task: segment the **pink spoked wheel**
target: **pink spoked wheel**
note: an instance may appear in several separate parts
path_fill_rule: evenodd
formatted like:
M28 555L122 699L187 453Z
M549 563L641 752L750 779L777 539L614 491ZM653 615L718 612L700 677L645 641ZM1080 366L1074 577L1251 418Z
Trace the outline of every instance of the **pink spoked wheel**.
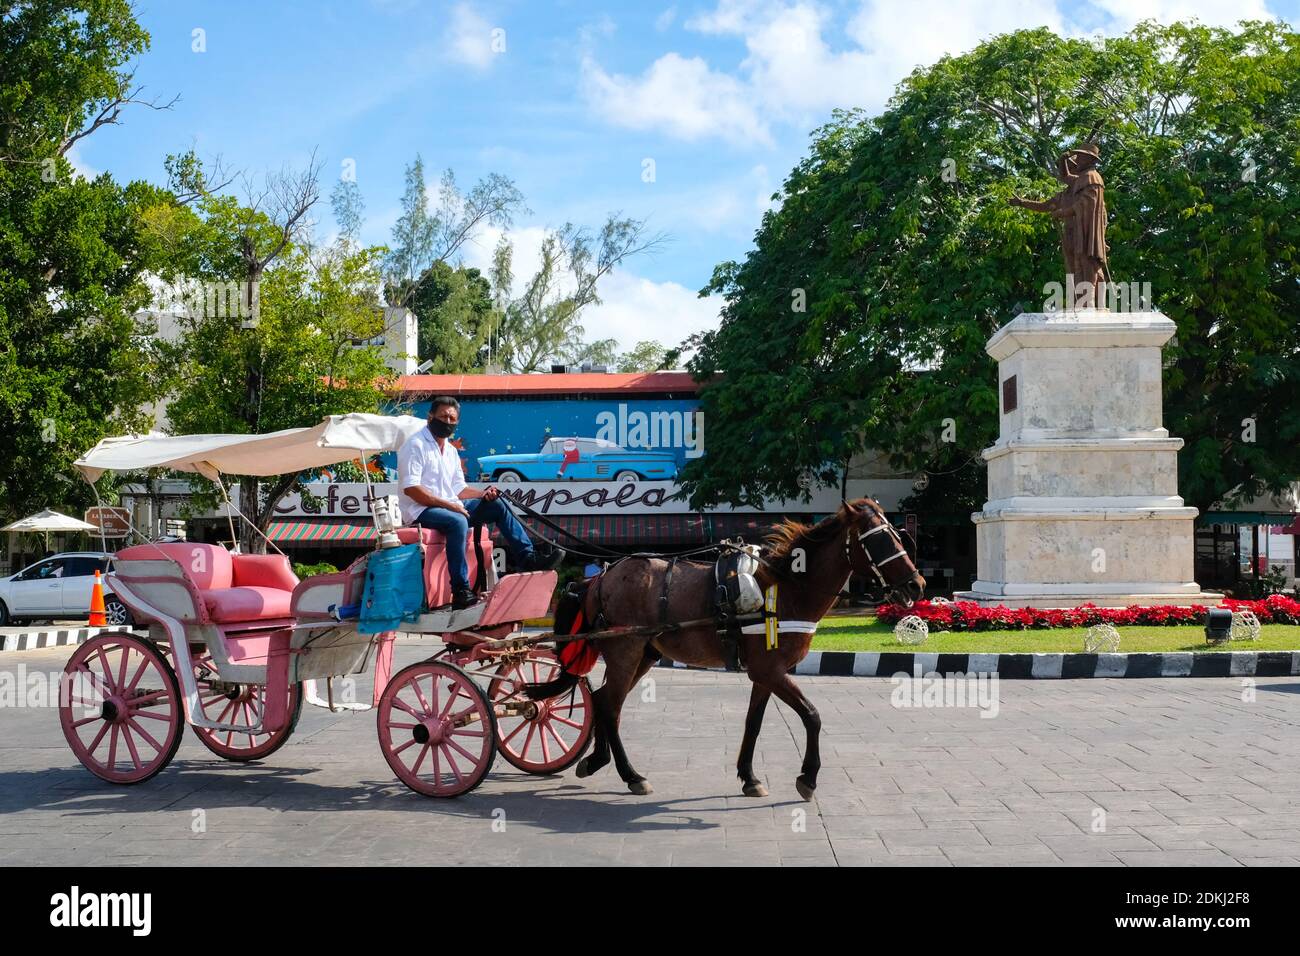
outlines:
M560 773L581 758L590 743L594 722L591 688L585 676L567 693L546 700L530 701L524 693L524 684L548 682L559 676L561 669L559 661L551 651L535 647L524 660L502 662L489 686L488 694L498 713L498 748L502 756L515 767L528 773L542 775Z
M79 646L66 665L60 697L60 719L65 737L81 764L102 780L118 784L136 784L152 778L172 760L180 744L184 722L178 682L172 667L152 641L124 632L100 635Z
M484 692L460 667L442 661L426 661L409 666L392 677L382 695L377 710L378 737L383 755L399 779L413 790L426 796L453 797L469 792L480 784L493 765L496 749L496 728L493 709Z
M266 688L262 685L221 681L209 653L204 649L194 655L193 661L201 708L205 717L212 721L244 728L253 728L261 722ZM301 685L295 682L289 685L287 712L289 716L285 726L274 732L239 730L226 731L192 726L193 731L207 749L226 760L244 762L262 759L274 753L288 741L300 717L303 704Z

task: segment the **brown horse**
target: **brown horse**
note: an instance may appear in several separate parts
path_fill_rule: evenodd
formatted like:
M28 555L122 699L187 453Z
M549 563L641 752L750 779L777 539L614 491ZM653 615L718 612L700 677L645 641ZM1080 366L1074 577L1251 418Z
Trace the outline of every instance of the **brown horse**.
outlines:
M843 503L838 512L812 527L788 521L775 527L756 577L764 590L778 583L777 613L781 626L777 648L768 651L763 633L741 635L741 655L753 686L737 768L745 796L764 797L768 791L752 771L753 754L769 698L774 693L797 713L806 730L807 744L796 788L805 801L812 799L820 766L819 747L820 717L788 673L809 653L813 627L830 609L852 573L870 574L883 582L896 600L909 605L923 594L925 582L910 559L899 534L872 498ZM725 666L724 646L715 626L710 623L651 636L623 636L596 641L606 666L604 683L594 694L595 742L593 751L576 766L579 778L592 775L613 759L619 775L634 794L649 794L653 788L630 764L619 735L621 711L627 694L661 657L704 668ZM678 560L667 589L663 586L670 562L660 557L633 557L618 561L594 579L583 601L583 618L594 627L649 626L711 618L716 588L712 562ZM566 679L535 688L538 697L555 693Z

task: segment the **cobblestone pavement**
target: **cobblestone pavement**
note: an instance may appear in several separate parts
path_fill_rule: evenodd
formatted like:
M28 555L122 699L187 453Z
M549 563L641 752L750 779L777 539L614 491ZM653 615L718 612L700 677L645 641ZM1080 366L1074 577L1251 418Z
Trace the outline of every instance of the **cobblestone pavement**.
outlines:
M1296 865L1300 859L1300 679L1261 678L1251 687L1236 679L1001 681L996 717L982 717L978 707L895 707L889 679L804 677L799 681L823 715L822 769L816 802L804 804L794 791L804 733L788 709L772 702L755 764L773 794L767 799L743 798L733 771L750 686L744 676L659 669L629 702L622 722L629 757L656 787L652 796L632 797L610 767L591 778L525 776L499 760L484 786L457 801L429 800L398 785L379 752L372 714L333 715L308 707L293 741L263 764L240 766L213 758L189 732L172 766L144 785L120 789L97 781L77 764L62 737L54 708L0 708L0 865L9 864L634 864L850 865ZM70 648L5 654L0 677L60 671ZM414 642L398 645L399 667L429 653Z

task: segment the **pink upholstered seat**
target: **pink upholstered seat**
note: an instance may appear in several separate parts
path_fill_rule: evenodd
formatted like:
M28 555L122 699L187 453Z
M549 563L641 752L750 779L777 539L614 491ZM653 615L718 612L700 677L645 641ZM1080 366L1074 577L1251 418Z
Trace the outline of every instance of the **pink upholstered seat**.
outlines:
M404 545L420 543L424 550L424 573L426 600L429 607L441 607L451 602L452 598L446 555L446 537L440 532L427 528L407 526L395 529L399 542ZM483 552L485 566L490 565L493 555L493 545L487 526L479 526L477 530ZM477 578L477 557L475 553L473 536L466 543L466 555L469 567L469 578L472 585Z
M214 623L227 624L289 618L293 588L299 583L284 555L235 555L218 545L190 542L168 542L137 545L117 552L116 561L171 559L178 564L187 578L199 592L208 616Z
M214 623L231 623L289 617L292 591L269 587L248 586L205 591L201 592L210 618Z

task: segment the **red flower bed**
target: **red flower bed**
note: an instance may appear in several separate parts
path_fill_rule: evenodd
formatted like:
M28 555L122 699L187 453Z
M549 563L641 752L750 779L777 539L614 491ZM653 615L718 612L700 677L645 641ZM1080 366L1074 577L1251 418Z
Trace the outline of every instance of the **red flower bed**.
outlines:
M1205 624L1208 608L1202 605L1101 608L1088 604L1073 608L1055 609L988 607L971 602L934 603L923 599L910 608L895 604L881 605L877 612L878 619L892 624L909 615L919 616L935 631L972 631L1040 629L1089 626L1100 623L1119 625L1164 625ZM1247 610L1254 612L1261 623L1300 624L1300 602L1281 595L1274 595L1259 601L1225 599L1221 605L1234 611Z

